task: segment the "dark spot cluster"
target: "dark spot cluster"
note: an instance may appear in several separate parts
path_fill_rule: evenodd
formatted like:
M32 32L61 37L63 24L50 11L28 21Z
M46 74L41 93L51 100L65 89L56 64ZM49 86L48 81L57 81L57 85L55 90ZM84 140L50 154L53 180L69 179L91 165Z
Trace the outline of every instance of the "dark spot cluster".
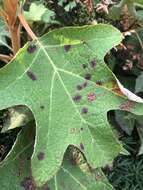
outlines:
M44 152L39 152L37 156L37 157L39 161L43 160L45 156Z
M80 96L82 95L76 95L73 97L73 101L78 102L80 101L82 97Z
M31 70L27 71L27 75L31 80L36 81L37 79L36 75L31 71L29 71Z
M67 52L71 49L71 45L64 45L64 50Z
M27 52L31 54L35 52L37 48L36 45L31 45L27 48Z
M35 190L36 188L34 183L32 179L30 178L32 177L25 177L21 183L21 186L24 187L25 190Z
M87 97L88 101L90 101L90 102L95 100L96 98L96 97L95 93L92 92L88 94Z

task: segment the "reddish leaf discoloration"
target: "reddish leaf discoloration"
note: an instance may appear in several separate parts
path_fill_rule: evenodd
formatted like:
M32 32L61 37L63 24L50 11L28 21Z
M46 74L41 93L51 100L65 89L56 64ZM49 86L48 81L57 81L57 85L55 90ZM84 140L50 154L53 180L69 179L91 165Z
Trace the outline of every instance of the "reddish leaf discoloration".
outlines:
M119 95L124 96L124 95L117 84L117 82L113 80L112 83L112 91L118 94Z
M124 95L120 89L119 87L114 87L116 88L112 88L112 91L118 94L119 95L124 96Z
M97 98L96 97L95 93L92 93L92 92L88 94L87 97L88 101L92 102L93 101Z
M120 109L130 111L134 108L135 102L129 100L128 102L124 103L119 106Z

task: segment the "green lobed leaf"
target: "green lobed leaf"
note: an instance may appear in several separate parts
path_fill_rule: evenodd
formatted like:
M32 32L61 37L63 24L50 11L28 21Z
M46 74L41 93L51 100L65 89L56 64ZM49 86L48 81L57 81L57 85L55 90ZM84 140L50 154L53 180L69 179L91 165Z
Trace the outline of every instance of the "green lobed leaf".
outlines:
M29 190L63 190L69 188L69 186L71 190L79 189L77 190L90 190L99 189L99 190L103 189L108 190L112 190L112 186L109 184L107 180L103 174L100 170L96 170L95 172L82 172L77 165L76 165L68 154L66 154L65 158L60 170L48 183L46 182L43 186L39 187L37 187L31 175L31 165L30 158L32 154L33 150L34 140L34 125L32 124L23 129L18 136L15 145L12 150L10 156L9 154L5 161L1 163L0 167L1 173L0 178L1 190L11 189L16 190L24 190L22 189Z
M100 170L98 170L95 172L89 173L91 172L85 173L81 172L81 170L76 166L71 164L71 161L69 157L64 158L64 162L61 168L57 174L48 184L49 189L54 190L65 190L70 188L72 190L78 189L79 190L102 190L100 189L107 190L113 190L112 186L109 184L107 180L103 174Z
M113 109L117 109L129 111L139 115L143 114L143 104L134 102L129 99L137 99L120 85L120 88L127 94L128 98L120 90L115 77L104 62L104 56L110 49L121 42L122 36L118 30L109 25L97 25L95 26L89 26L73 28L65 28L51 32L31 43L26 45L9 64L0 71L0 79L1 83L0 90L0 110L17 105L26 105L33 112L36 122L36 136L33 156L32 157L32 174L37 185L40 186L53 177L60 168L65 151L69 145L74 145L82 151L86 158L88 163L94 168L100 167L112 162L113 159L123 148L114 135L107 120L107 112ZM39 161L39 156L42 151L43 159Z

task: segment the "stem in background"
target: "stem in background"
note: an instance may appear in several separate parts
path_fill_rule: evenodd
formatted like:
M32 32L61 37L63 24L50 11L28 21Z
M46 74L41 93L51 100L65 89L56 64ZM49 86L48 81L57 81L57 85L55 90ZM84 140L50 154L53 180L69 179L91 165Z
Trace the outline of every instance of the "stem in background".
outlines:
M3 62L7 62L11 60L11 56L5 55L4 54L0 54L0 60L5 61Z
M11 36L12 46L14 55L17 53L21 46L20 35L20 25L12 27L9 27L9 28Z
M37 38L37 36L35 35L30 27L22 14L20 14L19 13L18 18L21 24L25 29L28 34L31 38L32 40L36 40Z

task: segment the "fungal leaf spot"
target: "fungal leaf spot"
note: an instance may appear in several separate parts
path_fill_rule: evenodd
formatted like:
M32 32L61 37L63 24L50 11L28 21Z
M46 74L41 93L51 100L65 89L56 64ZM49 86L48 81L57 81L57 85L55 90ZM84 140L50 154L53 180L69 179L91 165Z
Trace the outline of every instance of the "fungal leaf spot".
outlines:
M87 80L91 80L91 73L90 75L89 73L85 75L85 79Z
M37 48L36 45L32 45L32 44L27 48L27 52L31 54L35 52Z
M96 62L94 58L90 63L89 63L91 68L96 68Z
M31 71L29 71L31 70L27 71L27 75L31 80L36 81L37 79L36 75Z
M39 152L37 156L37 157L39 161L43 160L45 156L44 152Z
M83 143L80 143L80 149L83 150L84 150L84 146Z
M75 95L73 98L74 103L75 102L79 102L81 99L82 98L81 95Z
M35 186L35 185L31 177L25 177L21 183L21 186L24 187L25 190L32 190L36 189Z
M64 50L67 52L71 49L71 45L64 45Z
M82 114L87 114L88 112L88 108L84 107L83 107L81 111Z
M92 102L93 101L97 98L96 97L95 93L92 93L92 92L88 94L87 97L88 101Z

